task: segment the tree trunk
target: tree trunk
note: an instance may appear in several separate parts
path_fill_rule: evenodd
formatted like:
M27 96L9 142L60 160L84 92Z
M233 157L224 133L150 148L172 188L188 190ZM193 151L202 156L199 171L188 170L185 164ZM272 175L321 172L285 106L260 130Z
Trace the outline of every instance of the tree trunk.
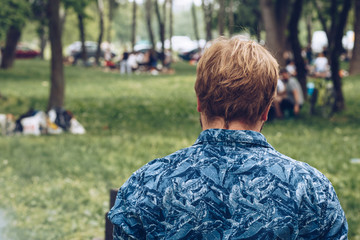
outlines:
M322 10L317 1L318 0L313 0L313 3L318 15L318 17L322 26L323 30L326 34L328 39L330 38L330 35L329 30L326 24L326 21L322 13Z
M202 0L202 6L204 15L206 36L206 40L207 42L211 40L212 40L212 18L213 8L212 3L208 0Z
M336 37L337 28L337 24L339 20L338 13L337 11L338 7L337 0L331 0L331 6L330 11L331 21L332 23L330 27L328 39L328 44L329 48L335 48L333 47L337 44L333 41ZM342 49L342 44L341 47ZM331 62L331 57L330 60ZM341 19L340 20L341 22Z
M283 26L284 22L280 23L284 16L276 16L276 13L283 14L283 8L279 9L275 11L272 0L260 0L260 8L262 13L262 17L266 33L266 46L275 57L279 63L281 67L285 67L285 61L283 57L283 52L284 54L286 44L285 43L285 32Z
M83 16L82 14L78 14L78 19L79 29L81 44L81 58L83 62L84 65L88 64L87 63L87 56L85 42L85 34L84 27Z
M256 16L257 22L256 26L256 30L255 32L257 41L260 42L261 40L261 36L262 24L262 20L261 22L262 18L261 13L258 9L254 8L253 10L253 14Z
M170 49L171 59L172 57L172 40L171 40L173 36L173 0L169 0L170 10L169 9L170 14L169 19L169 33L170 45Z
M152 14L151 15L152 8L152 4L151 0L146 0L145 5L146 23L150 41L152 45L152 49L155 50L156 43L155 42L154 36L152 28L152 20L151 22Z
M6 37L6 43L2 58L1 64L1 68L3 69L7 69L12 67L14 62L15 56L16 47L19 40L21 36L21 32L19 28L14 26L10 26L7 32Z
M40 51L40 57L43 61L44 57L44 53L48 38L46 30L47 25L48 25L47 21L46 10L46 3L42 1L41 2L42 8L38 15L37 19L39 20L39 25L37 29L37 33L40 41L40 47L39 45Z
M51 83L49 100L48 105L48 110L52 108L62 108L64 104L65 82L64 78L63 63L62 45L61 38L61 28L60 23L59 10L60 0L48 0L49 33L50 37L51 47Z
M217 0L219 1L219 5L218 20L218 24L219 36L223 36L224 35L225 25L225 0Z
M113 18L113 12L115 5L114 0L108 0L109 8L108 20L107 33L107 41L110 43L112 39L111 34Z
M335 111L340 111L345 109L345 102L342 90L342 85L341 78L339 74L340 67L339 58L341 54L342 48L342 39L347 20L348 14L351 7L351 0L344 0L342 6L342 10L338 19L338 22L334 24L337 27L334 27L334 37L332 40L333 43L330 49L330 54L331 63L330 63L332 75L332 79L334 86L336 97L334 108ZM336 5L336 1L332 3ZM338 6L335 7L338 8Z
M234 32L234 19L233 4L233 0L230 0L229 3L229 10L228 15L229 25L228 23L229 34L230 38L233 34Z
M161 43L161 50L160 59L162 63L163 67L164 66L165 54L165 33L166 9L166 2L163 3L163 18L161 17L160 8L159 10L158 0L155 0L155 10L159 26L159 35Z
M173 29L173 0L168 0L169 2L169 33L170 44L169 48L170 58L170 65L173 61L173 54L172 50L173 46L172 45Z
M302 49L301 48L300 42L298 37L299 33L298 26L301 15L303 3L303 0L296 0L293 4L291 17L290 18L288 26L289 37L289 41L291 45L297 72L297 78L300 83L305 99L306 97L307 90L306 83L306 69L304 60L301 54Z
M352 58L350 64L350 74L353 75L360 74L360 27L360 0L355 0L355 13L354 32L355 36L353 52L352 53Z
M311 46L312 38L312 18L311 13L307 13L309 14L306 17L306 22L307 38L307 46Z
M196 11L196 7L193 1L191 9L193 24L194 28L194 32L196 40L198 44L198 47L200 47L199 44L199 40L200 40L197 21Z
M95 59L97 65L100 66L101 49L101 45L103 37L104 31L104 5L103 0L97 0L97 4L98 8L100 21L99 22L99 34L97 44L97 49Z
M288 0L277 0L275 3L275 15L276 23L278 27L276 28L277 30L278 40L280 44L282 53L283 53L287 50L288 44L286 36L286 32L288 23L288 16L290 11L289 7L290 5L290 1Z
M131 39L132 51L134 51L134 47L136 43L136 18L137 8L137 4L135 0L133 1L132 16L132 26Z
M40 33L40 58L43 59L44 59L44 53L47 42L47 36L45 30L45 25L41 25L40 28L41 28Z

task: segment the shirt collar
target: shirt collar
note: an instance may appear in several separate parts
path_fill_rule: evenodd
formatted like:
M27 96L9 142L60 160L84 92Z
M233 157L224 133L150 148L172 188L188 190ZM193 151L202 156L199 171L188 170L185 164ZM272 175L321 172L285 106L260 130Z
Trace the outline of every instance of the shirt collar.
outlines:
M237 130L217 129L208 129L201 132L198 138L195 143L196 144L210 143L217 144L215 143L230 144L241 144L250 145L248 144L255 145L259 145L263 147L273 148L267 141L265 137L260 133L255 131L245 130Z

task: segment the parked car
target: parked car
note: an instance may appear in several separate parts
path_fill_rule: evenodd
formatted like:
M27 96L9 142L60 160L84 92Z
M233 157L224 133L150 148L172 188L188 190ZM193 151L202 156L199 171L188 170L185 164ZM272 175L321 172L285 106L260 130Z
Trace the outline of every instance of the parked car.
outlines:
M22 45L17 45L15 53L15 57L18 58L34 58L40 55L40 52L32 49L26 46Z
M81 53L82 55L81 48L81 42L79 41L73 43L67 47L67 54L72 57L74 58L73 64L76 64L78 60L82 58ZM87 41L85 42L86 54L87 60L91 59L96 57L97 45L97 43L91 41ZM104 49L101 49L100 57L103 58L104 56ZM113 52L111 52L112 57L114 57L117 55Z

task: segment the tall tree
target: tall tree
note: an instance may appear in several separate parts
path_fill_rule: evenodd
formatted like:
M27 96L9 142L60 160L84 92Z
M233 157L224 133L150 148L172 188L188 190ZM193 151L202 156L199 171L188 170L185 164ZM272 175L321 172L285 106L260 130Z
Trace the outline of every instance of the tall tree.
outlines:
M196 7L194 2L192 2L191 10L193 23L195 37L198 44L199 44L199 40L200 40L198 28L196 12Z
M146 0L145 5L145 12L146 22L149 38L152 45L152 49L155 50L156 43L155 42L152 26L152 4L151 0Z
M354 45L351 62L350 63L350 71L349 71L351 75L360 74L360 27L360 0L355 0L355 13L354 32L355 36Z
M312 36L312 28L313 11L311 7L311 3L310 5L308 1L307 0L304 6L305 8L305 18L306 26L307 36L306 38L307 46L311 46Z
M316 10L318 17L324 32L325 32L328 40L328 45L331 45L333 38L332 36L334 35L333 33L335 24L332 23L336 21L335 20L333 22L332 15L332 14L336 14L334 12L334 7L331 8L331 14L330 11L330 4L332 4L328 1L316 0L312 0L314 6ZM330 29L327 22L331 22L331 27ZM334 15L334 19L338 16Z
M331 0L330 2L324 1L313 0L314 5L317 10L318 15L323 25L323 29L326 33L328 38L328 56L330 63L331 72L331 76L335 91L336 97L334 108L335 111L339 111L345 109L345 102L343 93L342 88L342 83L340 75L339 76L340 64L339 59L343 48L342 45L342 39L348 16L351 6L352 0L342 0L344 1ZM329 21L330 26L326 25Z
M232 32L237 32L246 30L251 35L255 35L258 41L260 42L261 16L259 0L240 0L238 1L229 1L234 6L230 8L230 12L232 8L232 15L234 15L234 20ZM230 24L230 14L229 16L229 26ZM230 33L230 27L229 30Z
M218 19L218 24L219 36L223 36L225 31L225 0L218 0L219 2Z
M21 32L20 27L12 25L8 28L8 30L6 36L6 40L5 47L3 53L1 65L2 70L3 69L7 69L12 67L14 62L15 56L16 47L21 35Z
M87 60L87 55L85 43L85 22L84 22L88 17L85 10L92 0L76 0L78 1L70 0L61 0L64 2L66 10L67 9L73 9L77 15L78 21L79 35L81 43L81 57L84 64L86 64Z
M233 0L230 0L229 3L228 12L227 16L228 15L228 27L230 38L233 34L234 32L234 11L233 13L234 4Z
M46 45L48 38L47 32L48 20L46 14L46 0L33 0L31 4L31 7L34 18L38 23L37 29L37 33L40 40L40 58L44 60L44 53Z
M1 27L0 32L0 36L6 32L6 38L5 47L3 52L1 64L1 68L6 69L11 68L13 65L15 57L15 53L17 44L21 36L21 32L24 26L25 26L25 22L30 13L30 6L28 1L24 0L3 0L0 9L0 23Z
M243 4L242 3L243 7L245 5L250 7L250 9L246 11L246 7L242 12L242 14L246 14L246 21L251 28L250 29L250 33L255 35L258 41L260 42L261 38L261 32L263 23L259 0L242 0Z
M65 88L65 83L63 65L63 58L61 36L61 28L59 12L60 4L60 0L48 0L48 4L47 8L49 21L49 32L51 47L51 81L50 94L48 104L48 110L52 108L62 108L64 104Z
M79 12L77 15L78 19L79 32L80 36L81 46L81 57L84 64L85 65L86 65L87 59L87 55L85 43L85 30L84 21L84 17L83 13Z
M344 0L342 5L342 9L338 21L336 21L334 28L333 43L330 47L330 51L332 79L334 86L336 94L336 99L334 107L334 110L337 111L343 110L345 107L345 102L342 89L342 83L340 75L339 76L340 64L339 60L342 50L342 39L347 20L348 14L351 7L351 0ZM337 5L336 1L332 0L333 4ZM337 9L340 6L336 6Z
M306 74L307 74L304 60L301 53L302 50L298 36L299 36L299 32L298 28L299 22L301 16L303 5L303 0L295 0L295 1L292 6L292 11L290 17L290 19L288 25L288 31L289 33L288 38L291 45L297 72L297 78L299 81L301 85L303 94L306 95L307 91L306 92L307 87L306 86Z
M101 47L101 44L103 40L104 28L104 5L103 0L97 0L97 7L99 14L99 34L97 43L97 49L95 59L97 65L100 66Z
M173 0L168 0L169 2L169 31L170 47L171 61L172 63L172 45L173 29Z
M161 15L160 10L158 0L155 0L155 10L158 21L159 27L159 35L161 44L161 48L160 59L162 63L163 67L164 66L165 56L165 34L166 16L166 5L167 1L164 2L162 6L162 13Z
M212 40L212 22L213 8L213 4L212 0L202 0L202 7L204 15L205 28L206 36L206 41L208 41Z
M112 40L112 33L111 35L112 26L114 15L114 11L117 5L116 4L115 0L108 0L108 18L107 35L107 41L110 43Z
M266 45L278 61L281 66L285 66L285 61L283 55L286 49L286 37L285 32L287 25L287 21L289 2L288 0L276 0L275 2L272 0L260 0L260 8L262 13L262 17L266 33Z
M137 4L135 0L133 0L132 15L132 22L131 39L132 51L134 51L134 47L136 43L136 20L137 8Z

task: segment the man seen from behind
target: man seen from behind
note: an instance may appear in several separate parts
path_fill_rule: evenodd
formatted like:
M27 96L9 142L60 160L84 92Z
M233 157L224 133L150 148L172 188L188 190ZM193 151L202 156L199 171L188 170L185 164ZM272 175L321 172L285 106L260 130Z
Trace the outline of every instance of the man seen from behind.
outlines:
M333 187L327 178L317 170L305 163L296 161L276 151L260 132L267 119L267 115L275 94L278 76L278 63L266 49L257 43L240 37L228 39L221 38L213 42L201 58L198 64L195 90L198 102L197 109L200 114L202 130L194 145L150 162L135 172L119 190L115 204L109 213L109 218L114 225L114 239L347 239L348 227L345 216Z

